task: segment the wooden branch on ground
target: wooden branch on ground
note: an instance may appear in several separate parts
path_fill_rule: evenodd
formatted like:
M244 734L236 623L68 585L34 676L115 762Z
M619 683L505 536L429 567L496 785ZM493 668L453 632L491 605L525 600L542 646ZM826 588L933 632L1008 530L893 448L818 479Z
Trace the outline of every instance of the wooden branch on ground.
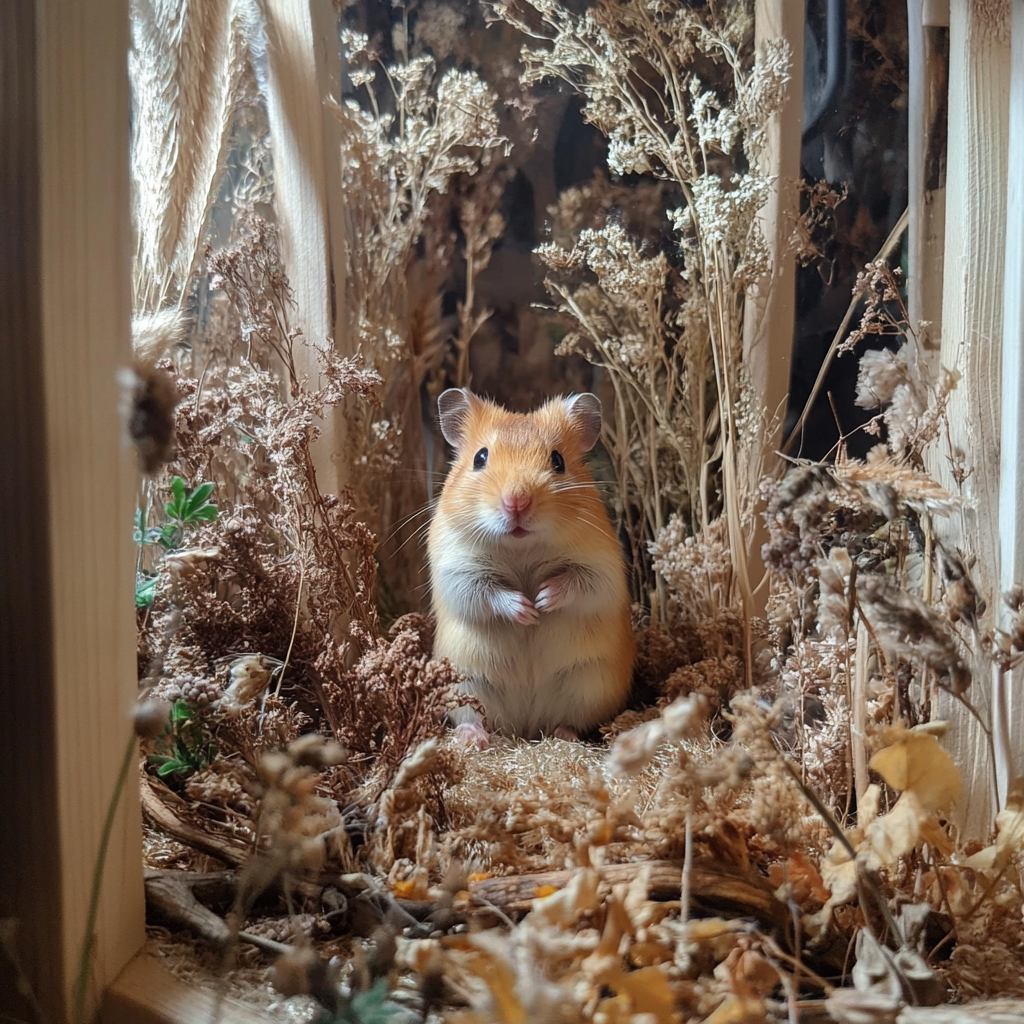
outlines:
M182 819L160 798L147 775L141 775L141 797L143 817L163 832L198 851L235 866L242 866L249 859L249 849L247 845L202 830Z
M754 876L742 875L725 865L710 861L697 861L691 868L690 887L692 904L707 912L736 917L751 917L771 928L787 929L791 920L790 910L774 895L771 884ZM514 912L529 910L539 888L550 886L559 889L567 885L574 871L563 870L524 875L492 878L469 884L469 893L474 903ZM682 862L661 860L607 865L599 869L603 889L608 890L614 885L632 882L642 870L650 868L650 895L657 900L679 898L682 878Z

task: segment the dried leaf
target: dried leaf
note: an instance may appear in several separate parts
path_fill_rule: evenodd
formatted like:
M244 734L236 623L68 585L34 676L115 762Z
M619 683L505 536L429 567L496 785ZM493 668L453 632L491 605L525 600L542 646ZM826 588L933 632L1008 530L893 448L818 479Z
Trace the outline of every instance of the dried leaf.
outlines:
M910 731L902 733L895 742L875 753L870 762L870 767L881 775L890 786L902 792L912 792L921 808L927 811L943 811L962 796L963 785L960 773L949 754L940 747L934 736L922 732Z
M966 859L963 864L987 876L997 876L1007 867L1010 861L1024 846L1024 777L1018 777L1013 783L1008 794L1005 806L996 817L997 838L995 843Z

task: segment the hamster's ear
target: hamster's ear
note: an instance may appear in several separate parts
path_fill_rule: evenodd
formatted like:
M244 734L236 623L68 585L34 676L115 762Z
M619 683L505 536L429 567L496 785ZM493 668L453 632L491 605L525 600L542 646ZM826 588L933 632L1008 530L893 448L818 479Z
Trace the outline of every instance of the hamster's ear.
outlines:
M467 389L452 388L445 391L438 397L439 421L441 432L450 445L456 450L460 448L463 439L466 419L477 400Z
M584 393L569 397L566 401L566 407L570 420L579 432L582 447L585 452L591 450L596 443L600 435L602 422L602 410L601 403L597 396L591 393Z

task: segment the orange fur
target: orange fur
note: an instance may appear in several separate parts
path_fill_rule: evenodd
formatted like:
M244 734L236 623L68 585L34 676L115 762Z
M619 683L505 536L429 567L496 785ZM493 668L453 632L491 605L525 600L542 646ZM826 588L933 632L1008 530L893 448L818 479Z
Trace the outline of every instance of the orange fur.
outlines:
M465 392L450 391L440 398L442 429L457 451L430 527L429 546L434 608L438 623L435 654L446 657L469 679L464 689L482 700L490 727L530 737L559 730L587 730L619 711L629 692L634 651L628 590L621 549L584 459L600 428L600 405L592 395L555 399L530 414L515 414ZM553 451L561 454L566 469L561 474L553 468ZM486 448L486 464L474 470L474 458Z

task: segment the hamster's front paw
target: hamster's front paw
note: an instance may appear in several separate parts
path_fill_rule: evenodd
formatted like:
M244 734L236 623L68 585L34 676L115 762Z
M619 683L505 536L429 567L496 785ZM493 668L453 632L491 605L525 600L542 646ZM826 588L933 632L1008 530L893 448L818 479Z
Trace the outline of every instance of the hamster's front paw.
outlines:
M495 598L495 607L497 612L523 625L536 625L539 620L539 613L533 602L521 592L515 591L500 591Z
M481 722L465 722L455 727L454 734L456 742L466 747L474 747L479 750L485 750L491 745L488 733Z
M535 601L535 606L539 611L546 612L554 611L565 604L569 591L569 579L567 575L563 574L553 577L542 584Z
M578 734L575 729L567 726L558 726L553 732L553 737L571 742L579 740Z

